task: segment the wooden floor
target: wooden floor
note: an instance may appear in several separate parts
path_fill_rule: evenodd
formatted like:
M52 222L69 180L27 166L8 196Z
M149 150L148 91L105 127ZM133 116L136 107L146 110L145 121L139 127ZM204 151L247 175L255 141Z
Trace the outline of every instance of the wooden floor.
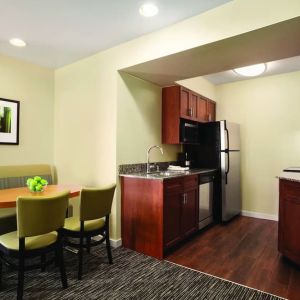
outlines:
M225 225L216 225L194 237L169 254L166 259L172 262L197 270L254 288L286 298L293 300L300 300L300 268L295 265L280 255L277 250L277 222L273 221L244 217L237 217L229 223Z

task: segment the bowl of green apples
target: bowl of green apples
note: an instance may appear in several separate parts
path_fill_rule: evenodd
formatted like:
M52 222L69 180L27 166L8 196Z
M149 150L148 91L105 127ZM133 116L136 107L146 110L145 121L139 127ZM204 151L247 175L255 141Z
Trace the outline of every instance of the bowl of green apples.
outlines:
M44 179L39 176L35 176L35 177L27 179L26 183L30 191L35 192L42 192L46 187L48 183L47 180Z

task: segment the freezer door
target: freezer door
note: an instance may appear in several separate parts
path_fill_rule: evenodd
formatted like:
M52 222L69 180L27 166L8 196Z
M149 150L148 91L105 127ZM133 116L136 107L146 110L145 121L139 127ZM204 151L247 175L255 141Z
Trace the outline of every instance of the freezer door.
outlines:
M226 153L221 151L221 163L222 185L222 221L229 221L233 217L241 213L241 192L240 169L240 151L229 151Z
M240 125L238 124L225 121L220 121L220 130L221 138L220 136L221 142L221 150L240 150Z

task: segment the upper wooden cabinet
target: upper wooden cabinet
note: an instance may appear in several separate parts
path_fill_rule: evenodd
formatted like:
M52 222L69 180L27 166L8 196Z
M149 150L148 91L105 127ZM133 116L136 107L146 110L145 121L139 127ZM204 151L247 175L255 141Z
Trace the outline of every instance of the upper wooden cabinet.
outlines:
M169 144L180 144L180 118L181 118L198 122L208 122L215 121L216 103L209 99L200 95L195 92L181 86L177 85L175 86L165 87L162 91L162 143Z
M207 120L208 122L215 121L216 117L216 103L214 101L208 100L207 101Z

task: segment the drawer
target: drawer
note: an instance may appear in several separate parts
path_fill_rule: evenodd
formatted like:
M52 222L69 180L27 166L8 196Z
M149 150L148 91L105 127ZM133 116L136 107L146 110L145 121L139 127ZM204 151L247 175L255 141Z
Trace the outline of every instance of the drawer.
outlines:
M289 200L295 202L299 202L300 204L300 183L298 182L291 181L287 180L282 180L281 178L280 183L280 191L281 199Z
M164 192L166 193L181 192L183 188L183 178L178 178L174 179L170 179L164 180Z
M187 176L183 178L183 186L184 190L191 188L194 188L198 186L198 175L189 175L191 176Z

